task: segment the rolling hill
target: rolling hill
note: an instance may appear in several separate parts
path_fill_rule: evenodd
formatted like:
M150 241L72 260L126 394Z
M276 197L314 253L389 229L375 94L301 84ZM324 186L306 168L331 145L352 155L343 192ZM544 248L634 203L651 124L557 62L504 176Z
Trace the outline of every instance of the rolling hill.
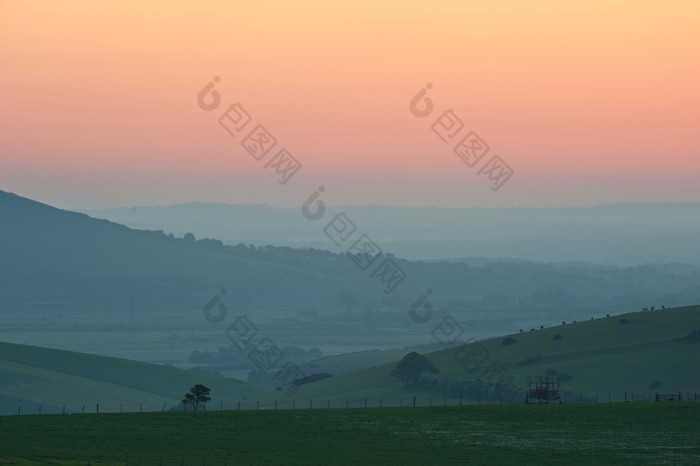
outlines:
M275 263L223 252L214 240L195 241L172 237L157 231L132 230L122 225L59 209L8 193L0 191L0 264L0 307L58 305L73 309L77 307L106 310L127 307L131 296L135 296L141 307L152 309L189 309L201 307L221 288L229 288L229 301L251 303L318 302L328 299L340 288L349 286L347 277L335 275L331 272L321 273L287 264Z
M283 400L281 406L287 406L291 399L329 401L332 405L361 404L366 397L374 407L382 398L385 406L408 402L417 394L425 405L430 395L441 402L444 394L453 402L462 395L465 402L486 401L499 401L493 397L493 385L499 380L512 384L512 389L503 390L503 396L520 396L515 389L527 387L527 377L547 374L568 375L562 383L562 391L569 389L570 397L608 400L608 392L613 400L622 401L626 393L647 396L656 393L700 393L700 342L687 337L695 329L700 329L700 306L630 313L479 341L479 352L473 343L430 353L425 356L440 369L440 376L430 388L430 379L420 388L407 388L390 374L397 361L307 384L290 391L263 395L259 399L263 406L269 406L276 400ZM505 338L515 339L514 343L503 345Z
M0 312L30 313L34 311L76 311L101 312L127 309L134 303L137 311L187 310L200 309L221 289L227 289L226 301L229 306L268 306L294 310L315 307L338 310L371 306L377 308L406 309L428 288L434 290L432 306L456 309L533 309L596 308L604 313L613 309L633 309L651 305L682 306L700 301L700 266L686 263L674 263L622 268L584 264L554 264L517 261L487 261L475 265L462 262L413 262L394 257L386 250L367 263L356 256L354 263L345 252L362 233L373 234L371 223L335 252L267 246L225 245L217 239L196 239L191 235L179 238L157 231L134 230L122 225L59 209L0 190ZM391 257L402 270L405 278L389 294L381 280L387 279L378 266ZM317 223L316 228L322 232L325 225Z
M396 255L411 260L448 260L460 257L471 257L470 262L480 257L503 257L539 261L587 261L608 265L627 266L658 262L687 262L700 263L700 249L694 246L700 242L700 203L639 202L581 207L541 208L527 207L453 209L429 207L396 207L373 205L339 205L336 210L345 212L359 226L371 226L371 236ZM190 231L198 237L214 237L231 244L241 242L263 245L310 247L334 250L334 245L318 226L299 215L299 207L272 207L268 205L222 204L196 202L176 205L88 210L83 213L140 229L163 229L180 237Z
M700 343L697 336L688 338L692 331L700 328L700 306L631 313L484 340L426 354L440 370L439 377L422 381L421 385L408 388L390 374L398 360L300 386L294 389L272 391L260 386L201 372L114 358L0 342L0 414L15 414L19 405L25 413L37 413L40 405L43 412L80 411L94 412L99 402L101 411L137 411L141 409L152 411L178 406L184 392L195 383L202 383L212 388L213 399L209 406L237 409L239 401L241 409L306 407L315 399L316 406L363 406L366 399L369 406L394 406L409 404L415 395L418 404L442 403L443 397L454 405L461 396L465 403L498 402L501 395L509 402L520 402L529 375L544 375L552 371L569 377L562 382L562 390L569 392L569 401L578 401L581 396L593 401L595 395L601 400L623 401L626 392L629 397L642 395L646 397L654 393L700 393ZM476 344L480 349L472 361L465 357L465 349L474 349ZM356 353L353 358L377 358L373 352ZM494 383L500 379L507 387L501 390ZM515 339L514 343L503 345L506 338ZM502 368L503 372L492 372L494 367Z
M201 372L122 359L23 345L0 343L0 414L17 414L19 406L23 414L37 414L41 406L42 413L74 412L95 412L99 402L101 412L138 411L152 411L172 408L179 405L184 395L191 386L201 383L212 389L212 403L218 408L221 400L233 401L263 392L266 388L249 383Z

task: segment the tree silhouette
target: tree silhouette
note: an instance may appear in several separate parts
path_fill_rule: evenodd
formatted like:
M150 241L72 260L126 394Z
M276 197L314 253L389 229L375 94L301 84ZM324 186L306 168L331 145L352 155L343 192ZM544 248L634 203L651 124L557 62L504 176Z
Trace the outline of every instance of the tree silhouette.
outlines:
M407 387L412 385L418 380L421 375L426 373L435 374L439 373L439 369L423 355L416 352L407 353L392 371L391 375L396 377L405 382Z
M189 393L185 393L185 398L181 401L185 405L189 404L193 406L194 411L197 411L200 403L205 405L207 401L211 401L210 394L211 390L207 387L201 384L197 384L190 388Z

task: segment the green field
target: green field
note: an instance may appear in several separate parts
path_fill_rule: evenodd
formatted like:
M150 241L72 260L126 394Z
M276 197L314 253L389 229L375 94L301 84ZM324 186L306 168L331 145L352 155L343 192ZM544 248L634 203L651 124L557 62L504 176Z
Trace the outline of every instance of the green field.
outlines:
M700 402L660 402L656 403L619 403L488 406L433 408L306 409L271 411L245 411L17 416L0 417L0 464L54 464L69 465L128 464L135 465L180 465L381 464L553 464L563 462L570 464L696 464L700 461Z

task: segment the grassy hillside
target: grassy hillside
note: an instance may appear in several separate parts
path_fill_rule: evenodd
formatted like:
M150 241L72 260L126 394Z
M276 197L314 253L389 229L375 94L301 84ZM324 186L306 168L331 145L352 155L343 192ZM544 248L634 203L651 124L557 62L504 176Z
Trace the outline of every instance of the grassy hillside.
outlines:
M273 263L262 260L260 256L242 257L227 253L217 241L174 238L157 231L132 230L122 225L59 209L8 193L0 191L0 218L3 224L0 234L0 308L40 308L49 304L71 310L81 305L88 309L108 310L114 308L127 308L131 296L139 303L139 309L190 309L202 306L221 288L228 289L228 303L240 303L318 302L333 297L335 292L349 283L348 278L329 273L320 273L290 264Z
M460 347L427 354L428 358L439 368L444 381L464 381L489 380L489 374L483 374L496 363L505 369L504 380L511 380L516 387L525 387L529 375L545 375L550 368L560 374L568 374L573 378L562 383L562 389L569 389L584 396L598 395L600 401L608 401L608 391L613 400L623 401L625 392L646 395L654 393L700 392L700 343L684 339L693 329L700 328L700 305L682 308L631 313L490 339L479 343L486 352L482 362L464 365L460 360ZM302 400L314 399L337 406L349 402L358 407L367 398L373 407L381 397L385 406L405 403L415 395L419 395L419 402L425 404L431 395L441 404L444 391L439 386L432 390L409 388L388 374L397 364L393 362L301 386L289 396L279 392L262 396L259 401L267 406L275 400L283 401L285 408L291 399ZM517 342L507 345L501 344L506 337L514 338ZM477 397L465 395L465 400L477 401ZM659 381L662 386L649 388L654 381ZM447 394L453 404L456 396Z
M201 383L212 389L212 405L220 406L219 400L236 400L262 392L266 388L240 381L182 369L121 359L14 344L0 343L0 414L16 414L19 405L23 413L37 413L40 405L43 413L62 412L64 405L67 412L81 412L84 404L86 412L96 412L96 403L100 403L100 412L139 411L142 403L144 410L162 410L164 405L168 409L179 404L185 392L196 383Z
M212 387L213 400L209 407L237 408L239 400L243 409L304 407L312 406L352 407L373 406L405 406L416 398L417 405L442 404L444 395L448 404L457 404L461 395L464 403L477 403L482 393L453 391L455 384L490 380L489 374L484 372L496 363L506 371L499 376L516 387L525 387L528 375L544 375L550 370L571 376L561 387L575 393L568 401L597 394L600 401L607 401L609 392L613 401L622 401L626 393L647 396L654 393L700 392L700 344L684 339L694 328L700 328L700 306L627 314L511 335L517 342L502 346L503 336L478 343L486 352L482 362L466 368L458 358L460 348L455 348L429 353L428 358L441 370L435 386L408 387L389 374L397 360L305 385L293 390L270 391L262 387L209 374L126 360L0 342L0 414L15 414L19 405L25 413L47 412L72 411L94 412L99 402L101 411L139 411L143 402L143 410L158 410L178 405L185 391L197 382ZM346 363L361 364L358 358L378 359L379 351L350 354ZM654 380L661 383L660 387L649 388ZM483 401L490 401L487 394L483 393Z
M678 403L621 403L497 406L476 406L449 408L359 409L324 409L285 411L237 411L186 413L103 414L0 417L0 464L42 465L47 464L77 465L128 464L236 465L325 464L350 465L427 464L617 464L621 465L658 464L699 464L700 444L697 434L697 420L700 415L700 402Z

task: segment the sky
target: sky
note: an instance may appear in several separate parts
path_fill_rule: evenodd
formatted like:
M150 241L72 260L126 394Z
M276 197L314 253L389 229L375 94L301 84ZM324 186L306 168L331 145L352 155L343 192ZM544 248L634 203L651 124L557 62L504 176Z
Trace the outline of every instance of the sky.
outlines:
M80 209L189 202L264 203L281 206L300 205L321 186L327 205L370 204L450 207L577 206L611 202L700 201L700 27L700 1L585 1L513 0L432 2L324 1L0 1L0 189L64 208Z

